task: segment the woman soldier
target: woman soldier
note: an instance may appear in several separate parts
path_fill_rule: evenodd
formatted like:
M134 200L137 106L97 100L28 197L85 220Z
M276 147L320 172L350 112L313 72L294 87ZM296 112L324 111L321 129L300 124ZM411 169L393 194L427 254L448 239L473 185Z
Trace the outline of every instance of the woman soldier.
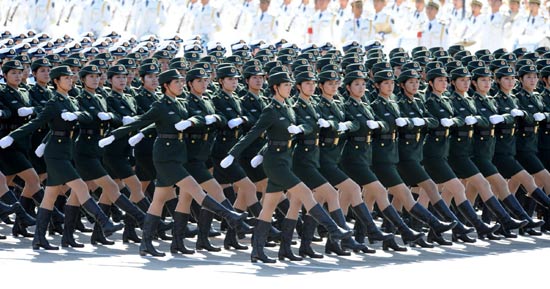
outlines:
M286 71L270 75L268 82L274 101L264 109L259 119L246 135L240 139L230 151L228 156L221 161L220 166L225 168L230 166L234 159L239 157L243 150L264 133L267 133L267 147L264 154L263 168L268 178L268 184L264 198L263 207L254 230L252 242L251 262L261 261L265 263L272 263L277 262L266 255L263 250L271 225L271 217L285 190L293 198L299 199L310 215L329 230L330 237L335 242L351 236L351 232L339 228L325 211L314 199L312 193L300 179L290 170L292 162L290 152L292 135L300 133L301 129L293 123L296 122L294 113L284 102L290 95L292 87L292 81Z
M216 115L220 118L217 127L217 135L212 150L212 159L214 163L214 177L222 186L225 194L229 197L234 196L233 185L237 190L237 194L234 205L238 211L246 211L248 207L252 206L254 211L259 214L257 205L258 201L254 184L247 176L239 162L236 162L226 168L219 167L219 163L243 133L243 127L251 127L254 123L249 122L249 117L247 111L242 108L241 102L235 92L238 87L240 75L235 66L229 65L217 69L217 75L220 88L218 95L212 99L216 110ZM239 245L234 230L228 230L225 238L224 245L226 248L233 247L236 249L246 249L246 246ZM229 202L224 205L230 205Z
M548 171L550 168L550 121L546 120L543 124L541 124L539 143L539 157ZM548 108L550 108L550 65L541 69L540 74L542 81L544 84L544 90L542 93L542 97L546 108L548 113ZM543 215L546 223L541 229L544 231L548 231L550 228L550 209L544 205L545 209Z
M114 117L113 113L108 112L106 100L100 95L95 93L100 81L100 71L97 66L92 65L83 67L78 73L83 86L81 94L77 99L83 112L88 115L90 119L83 119L80 123L80 132L75 145L75 166L79 174L89 187L102 187L102 194L99 201L99 206L108 217L111 207L112 202L123 210L142 227L145 213L132 204L125 195L120 194L118 186L108 174L101 162L102 154L97 142L109 128L110 124ZM62 246L84 247L74 241L73 234L79 211L79 206L67 205L65 209L66 215L62 242ZM107 240L96 225L96 229L92 233L91 244L99 243L111 246L114 242ZM139 207L148 208L148 204L143 204ZM144 198L137 203L145 202Z
M334 143L326 140L337 137L344 139L342 133L349 128L356 129L358 124L345 121L344 106L334 99L338 90L340 78L337 72L330 70L319 73L319 87L321 92L319 104L312 104L310 100L315 91L317 78L310 72L302 73L300 81L296 87L300 93L296 100L295 108L300 126L304 128L304 134L298 135L298 144L294 156L293 168L298 177L305 181L307 185L315 191L314 196L319 203L328 203L328 208L331 216L340 227L347 228L344 216L351 204L358 221L366 226L370 242L379 241L387 241L393 238L393 235L384 234L377 229L367 208L362 201L360 187L338 167L345 141ZM375 252L350 237L342 240L341 245L327 238L325 253L335 253L339 255L349 255L350 253L342 250L347 248L368 253ZM310 218L306 218L307 222L305 230L307 234L305 244L300 246L302 255L310 255L315 254L309 246L316 223ZM320 150L317 145L311 146L311 137L315 139L320 138ZM313 163L298 161L302 155L308 156ZM340 195L334 188L339 189ZM341 201L344 206L339 206Z
M519 221L510 217L508 213L503 207L493 193L492 186L500 194L504 194L503 188L496 186L496 175L485 179L472 159L474 151L474 144L473 139L474 129L479 130L490 126L490 120L479 115L474 102L467 94L470 84L471 75L467 69L463 67L454 69L451 73L452 85L454 89L450 98L454 115L451 124L454 124L450 132L449 164L458 178L463 180L466 185L466 193L471 201L473 198L473 194L479 194L482 200L487 207L497 218L504 229L509 230L520 228L529 223L525 220Z
M298 125L302 129L302 133L296 135L296 145L293 156L293 171L309 188L313 190L315 199L320 203L327 203L330 215L340 227L347 228L345 217L346 209L351 205L358 222L363 223L362 229L366 227L370 243L377 241L386 241L394 237L390 234L384 234L375 226L372 216L363 202L359 186L348 177L336 184L329 183L327 179L320 171L320 162L327 163L331 161L337 163L341 153L333 154L328 151L319 148L319 134L325 130L336 130L339 126L339 122L334 120L328 121L321 116L319 107L311 99L317 86L317 78L313 72L301 72L296 77L296 87L299 93L294 106ZM318 259L323 255L316 254L311 247L312 238L317 223L312 217L305 214L299 255ZM348 251L341 250L347 248L357 251L362 251L366 253L374 253L375 251L349 237L342 239L341 248L337 242L328 241L324 252L329 253L333 252L339 255L350 255ZM333 70L320 73L321 90L324 98L332 98L335 91L332 86L330 90L322 84L332 81ZM290 240L285 243L285 235L289 239L288 232L283 225L283 243L279 252L283 257L290 252ZM328 174L330 169L332 174L343 174L337 166L325 168L324 174ZM291 211L297 215L298 210L296 202L291 199ZM339 198L344 206L340 206ZM286 218L287 222L293 220ZM282 247L286 244L286 250ZM294 229L293 225L290 232Z
M0 140L1 146L5 148L11 146L15 140L19 140L26 137L47 122L50 129L50 136L47 141L44 154L48 176L47 184L44 197L37 214L37 223L34 238L31 246L36 250L42 247L47 250L57 250L59 247L51 246L45 236L56 198L59 194L64 193L63 189L65 184L72 190L67 202L67 206L77 206L81 204L96 220L100 224L104 234L108 236L122 228L122 224L113 224L89 195L86 183L82 180L72 164L73 156L73 142L72 138L76 125L82 121L91 121L91 116L78 110L78 106L69 98L68 93L73 87L73 74L67 66L61 66L51 69L50 76L56 91L37 118L22 126Z
M514 117L509 112L501 114L494 99L488 96L491 86L493 76L489 69L485 67L472 70L472 85L475 90L474 97L475 105L480 117L484 118L489 120L489 125L485 127L477 126L475 130L473 142L474 146L473 157L473 161L483 175L489 182L494 191L497 191L499 198L507 209L515 218L528 221L524 228L528 230L533 228L542 226L545 222L541 221L535 222L531 218L525 211L514 195L510 193L510 188L517 190L520 184L530 193L538 189L533 179L526 171L522 169L511 175L507 175L508 182L499 172L497 168L493 163L493 158L496 144L495 131L498 124L513 124L515 121ZM510 234L507 230L503 229L504 236L515 236Z
M16 176L22 179L25 182L19 201L22 207L30 214L34 214L33 209L33 203L40 204L44 196L44 192L40 185L40 180L28 157L28 153L30 149L30 137L18 141L16 145L8 147L0 156L0 170L6 177L6 181L8 185L12 184ZM15 60L5 62L2 66L2 70L6 83L5 87L1 91L2 101L9 111L5 113L8 117L3 117L1 134L3 137L29 121L35 113L31 101L26 90L18 88L22 78L22 73L24 68L20 61ZM17 213L15 223L12 229L12 234L16 237L20 235L24 237L33 237L24 229L35 224L32 220L26 217L20 219L23 215ZM2 200L8 204L12 204L16 202L17 198L13 192L7 190L7 193L2 195ZM57 222L63 222L63 214L54 208L54 214L53 219Z
M429 226L433 232L432 236L437 236L442 233L455 227L457 223L454 219L449 222L442 222L420 204L413 199L411 192L405 184L398 172L397 167L399 159L398 145L396 141L397 133L398 128L409 127L413 127L414 123L406 118L401 117L398 105L392 99L394 87L394 78L393 73L389 70L382 70L374 74L374 81L377 92L377 96L372 104L373 110L377 116L388 130L375 130L373 136L373 162L372 169L384 187L388 188L389 193L402 202L405 208L411 215Z
M166 256L163 252L157 251L152 244L153 236L157 231L163 207L166 201L176 198L174 187L176 185L181 189L174 217L175 222L174 226L185 228L185 220L188 220L190 204L193 198L203 207L223 217L233 228L243 226L243 220L247 214L239 214L229 210L209 196L204 193L200 186L184 167L184 164L187 160L187 151L183 136L183 131L194 125L205 125L205 117L197 116L189 117L184 101L178 97L183 90L182 76L175 70L167 70L159 75L159 84L164 95L159 102L155 102L149 110L133 122L113 131L111 135L99 141L100 148L108 145L119 138L125 139L129 133L154 123L157 131L157 136L153 149L153 160L157 174L157 182L152 202L146 215L143 228L143 237L140 246L140 255Z

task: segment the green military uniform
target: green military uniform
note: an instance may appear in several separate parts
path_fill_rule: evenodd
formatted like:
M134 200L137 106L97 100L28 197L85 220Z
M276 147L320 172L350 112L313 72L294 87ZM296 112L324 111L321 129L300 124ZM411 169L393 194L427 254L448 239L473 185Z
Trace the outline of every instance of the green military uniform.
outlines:
M134 148L135 164L136 162L135 171L137 176L140 181L151 181L155 179L156 173L154 167L152 156L152 150L154 142L157 136L156 131L154 127L149 127L141 131L144 135L144 139L137 144ZM141 88L135 98L137 104L141 111L146 111L156 102L161 98L155 92L149 91L144 88Z
M541 122L539 125L540 126L538 146L539 150L539 158L543 163L546 169L549 170L550 168L550 121L547 116L547 119ZM545 109L546 113L550 112L550 88L546 87L541 94ZM547 78L550 74L550 67L547 66L541 70L541 78Z
M45 87L35 84L29 91L29 96L31 99L32 106L34 107L37 114L41 112L45 105L53 95L49 88ZM32 134L31 139L31 148L35 148L39 146L47 135L49 130L45 124L43 127L39 128ZM46 168L44 159L37 157L33 152L29 153L29 158L34 168L38 174L46 173Z
M264 170L268 178L267 193L280 192L291 188L300 183L302 181L290 170L292 165L290 145L292 136L287 130L290 125L295 123L296 119L293 110L286 105L274 99L262 112L258 120L245 136L241 137L228 154L238 158L244 150L263 134L267 133L267 146L263 153L264 158L263 163ZM286 82L292 82L287 73L282 72L270 75L269 85L275 85Z

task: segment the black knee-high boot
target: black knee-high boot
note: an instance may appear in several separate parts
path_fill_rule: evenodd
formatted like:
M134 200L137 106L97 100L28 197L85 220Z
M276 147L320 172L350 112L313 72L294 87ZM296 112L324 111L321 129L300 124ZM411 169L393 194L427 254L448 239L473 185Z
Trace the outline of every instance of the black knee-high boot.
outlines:
M348 256L352 253L344 249L349 249L358 251L367 248L362 244L358 243L351 236L341 240L340 242L334 242L329 238L327 238L325 249L325 253L329 254L334 253L341 256ZM330 215L337 225L342 228L349 230L345 218L341 209L338 209L330 213ZM370 250L368 250L370 254Z
M252 240L252 244L251 261L252 263L256 263L257 261L261 261L264 263L274 263L277 261L268 257L265 253L263 249L268 236L271 225L271 223L258 219L257 224L254 229Z
M468 200L467 200L456 206L463 217L467 219L469 223L473 225L476 230L477 234L479 238L483 238L488 235L492 234L500 228L500 225L498 224L491 226L483 222L478 216L475 211L473 207Z
M395 226L400 233L402 239L405 244L413 243L421 239L424 235L423 233L419 233L414 231L408 227L393 206L390 205L382 211L382 214L391 226ZM406 251L406 248L398 247L396 245L395 239L391 239L383 243L383 249L391 248L397 251Z
M523 208L515 196L511 194L504 199L502 201L504 205L512 215L519 220L524 220L528 222L522 229L530 229L542 226L545 222L541 220L535 222L527 213ZM534 206L533 209L534 212Z
M62 235L63 233L64 215L64 213L62 218L59 214L52 214L52 219L50 223L48 231L50 236L52 236L56 234L58 234ZM59 195L56 200L54 204L54 208L60 212L63 212L67 199L67 197L63 195Z
M124 194L121 194L114 204L126 212L123 218L125 224L122 236L123 238L123 243L128 243L130 240L138 244L141 240L137 234L135 230L138 225L141 229L144 221L145 214L137 205L132 203Z
M160 216L150 215L152 214L146 214L144 221L143 230L143 236L142 240L140 244L139 253L141 256L145 256L149 254L155 257L164 257L165 253L156 250L152 243L154 234L156 234L158 225L160 221Z
M31 211L29 205L33 203L32 199L21 197L23 199L23 203L19 202L13 191L9 190L2 196L2 199L6 204L11 206L11 210L16 213L16 220L12 230L12 234L16 237L21 234L24 237L33 237L33 235L27 232L26 227L36 225L36 219L30 215L27 210Z
M496 198L496 197L492 196L492 197L485 201L484 203L489 210L493 213L502 225L504 229L509 230L518 229L523 227L529 223L525 220L520 221L513 218L508 214L504 208Z
M312 217L304 213L303 218L303 229L302 233L300 246L299 250L299 254L301 257L318 258L323 258L323 255L318 253L313 250L311 246L315 230L318 224L316 220Z
M174 222L172 230L172 240L170 248L171 253L176 254L174 253L190 254L194 254L195 252L194 250L186 248L184 242L185 236L185 232L187 229L187 224L190 217L190 214L183 213L175 211L173 216Z
M56 246L51 246L46 238L46 232L48 228L52 214L52 210L48 210L43 208L38 208L37 221L34 237L32 242L32 246L34 250L39 250L37 249L43 248L46 250L57 250L60 249Z
M266 243L266 247L272 247L277 246L274 244L271 245L269 242L273 242L280 241L281 237L281 232L276 228L272 225L268 237L268 242ZM255 218L259 218L262 209L262 205L258 202L255 203L248 207L250 211Z
M450 222L442 222L439 220L431 213L428 210L418 203L416 203L409 211L412 216L425 223L436 233L439 234L449 230L455 227L457 223L454 220Z
M538 188L534 190L529 197L536 201L537 203L543 207L548 210L550 209L550 198L544 191L539 188Z
M236 249L237 250L247 250L248 248L249 247L243 245L238 242L236 230L232 228L227 228L226 235L224 239L224 247L225 249L229 249L232 247ZM225 206L229 209L233 209L228 199L225 199L221 204ZM242 213L242 211L238 210L235 209L236 212Z
M523 205L521 206L524 207L526 212L528 216L532 216L534 213L537 206L537 202L530 198L524 195L524 199L522 201ZM519 234L523 235L527 234L533 236L540 236L542 235L542 229L545 223L544 223L540 226L541 230L541 231L538 231L533 228L527 228L527 226L519 229Z
M205 250L213 252L217 252L222 251L220 247L213 246L210 242L208 238L210 229L214 215L213 213L205 209L201 209L198 220L197 224L198 228L198 232L196 244L196 250Z
M356 218L356 224L361 222L363 228L366 228L366 232L370 245L377 241L385 241L394 238L393 234L387 234L382 232L377 228L371 215L367 207L364 203L363 203L351 208ZM355 234L358 234L357 230Z
M285 218L282 223L282 229L281 234L282 238L279 250L278 255L279 260L284 261L286 257L291 261L302 261L303 259L299 257L294 255L291 248L292 238L297 221L291 219Z
M97 243L104 245L114 245L115 243L114 241L107 239L102 230L101 227L100 223L96 220L94 223L94 225L90 240L91 244L94 245L99 244ZM111 212L111 205L99 203L98 205L99 207L104 213L107 217L109 217Z
M79 243L74 239L74 235L76 223L78 218L80 217L79 212L80 214L80 206L65 205L65 220L63 228L63 234L61 242L61 246L65 248L67 247L80 248L84 247L84 244Z
M332 220L327 212L318 204L317 204L309 210L309 213L314 219L328 230L329 236L332 240L332 241L337 242L342 239L347 238L352 236L353 232L341 228Z
M460 240L466 243L473 243L477 240L468 236L468 234L474 232L474 228L469 228L464 225L459 219L450 209L443 200L440 200L433 205L434 210L439 213L443 220L448 222L451 221L456 221L457 225L453 228L452 233L452 241L456 241Z
M237 232L246 231L250 230L250 228L244 221L248 214L244 213L239 214L229 209L219 203L207 194L203 200L202 204L201 204L203 208L208 210L212 212L221 217L227 221L229 226L237 230Z

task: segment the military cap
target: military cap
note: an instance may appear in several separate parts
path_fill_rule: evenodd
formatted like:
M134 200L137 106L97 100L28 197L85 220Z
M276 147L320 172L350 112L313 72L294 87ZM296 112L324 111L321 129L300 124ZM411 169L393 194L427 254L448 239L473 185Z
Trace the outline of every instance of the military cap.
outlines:
M525 65L519 68L517 73L519 77L520 77L527 74L532 73L538 73L537 68L533 65Z
M427 7L431 7L435 9L439 10L440 7L439 4L433 1L429 1L427 5Z
M112 65L107 71L107 75L108 79L110 79L115 75L127 75L128 73L127 69L122 65Z
M491 55L491 54L490 50L486 49L479 49L481 50L477 50L474 54L475 55L479 58L482 56L487 55Z
M314 72L314 70L312 66L310 65L301 65L303 66L299 66L294 69L293 70L294 74L297 74L301 72L305 72L310 71Z
M378 83L382 82L386 80L395 80L395 78L392 70L383 70L375 73L373 79L374 83Z
M498 59L502 59L506 61L510 64L511 63L513 63L517 61L517 58L515 54L511 53L504 53L506 54L502 54Z
M392 67L396 67L403 66L406 62L405 58L403 57L394 57L390 59L390 63Z
M64 65L60 65L62 66L59 66L52 68L49 74L49 75L52 80L60 77L61 76L72 76L74 75L72 71L70 70L69 66Z
M520 58L527 53L527 49L524 47L520 47L516 49L511 52L515 54L517 58Z
M201 58L200 54L196 52L191 51L189 52L185 52L184 54L184 58L188 61L192 62L196 62Z
M138 53L143 57L144 57L148 56L149 52L149 49L147 47L143 46L142 47L138 47L133 50L133 52Z
M99 54L99 50L97 48L93 47L89 47L85 49L81 52L83 53L85 57L94 57L98 55Z
M486 67L480 67L473 70L472 71L472 78L473 80L477 80L480 77L492 77L493 75L490 69Z
M271 87L275 85L278 85L282 83L290 82L292 83L293 82L288 73L286 72L280 72L271 74L270 75L268 79L268 86Z
M118 56L125 57L127 54L127 52L125 48L121 46L116 46L118 47L111 47L109 50L110 54L114 56Z
M106 41L97 41L92 43L92 47L99 49L105 49L109 48L110 44Z
M539 0L529 0L528 3L531 4L536 4L540 6L541 5L541 1Z
M546 46L539 46L541 47L537 47L534 51L538 53L540 54L538 55L542 55L546 53L550 52L550 47Z
M172 56L169 52L165 50L160 50L162 51L158 51L153 54L153 58L162 59L171 59L172 57Z
M224 53L220 51L211 51L213 52L209 52L208 55L215 57L216 60L220 60L224 58Z
M249 51L250 49L250 48L246 43L242 43L240 42L231 46L231 49L233 53L239 51Z
M339 80L341 79L340 75L337 71L331 70L327 70L321 72L317 75L320 83L323 83L330 80Z
M106 52L102 53L98 53L100 54L96 55L96 59L104 59L106 61L113 61L114 59L111 54L112 53Z
M40 67L52 67L52 65L48 59L46 58L41 58L36 60L31 63L31 71L35 71Z
M490 62L489 68L493 71L497 70L499 68L509 66L509 64L506 60L502 59L497 59Z
M512 67L508 66L498 68L495 72L495 75L497 79L501 78L505 76L516 76L516 72L515 71Z
M41 42L42 42L50 40L51 38L47 33L43 33L35 37L40 41Z
M458 52L460 51L464 51L465 49L463 45L457 44L455 45L453 45L449 46L448 50L447 50L450 55L453 56Z
M297 67L299 66L310 65L310 63L305 59L298 59L294 61L291 66L293 70Z
M473 6L474 5L481 7L483 6L483 3L481 1L477 0L472 0L470 4Z
M260 67L262 66L262 62L259 60L255 58L255 59L250 60L246 61L243 65L243 69L244 68L252 66L260 66Z
M71 58L79 60L81 62L85 62L89 60L80 52L75 52L77 53L73 53L68 56L68 58Z
M299 53L297 53L297 47L296 49L292 48L283 48L277 52L277 56L286 55L290 55L294 57L295 56Z
M214 64L218 63L218 59L215 57L211 55L206 55L208 56L205 56L199 59L199 62L204 62L212 64Z
M529 52L524 54L522 59L529 59L533 61L535 61L539 58L539 54L536 52Z
M19 34L12 37L13 40L17 42L18 41L20 41L26 39L28 36L24 33L19 33Z
M345 72L348 73L352 71L361 71L366 72L367 70L363 63L353 63L348 65L347 65L345 69Z
M26 55L19 55L13 59L18 60L23 64L30 64L31 62L30 58Z
M62 65L65 65L71 67L82 67L82 65L79 59L73 58L68 58L63 61L62 60Z
M468 55L461 58L463 59L460 60L464 66L466 66L472 61L476 61L478 60L477 56L473 55Z
M186 75L186 82L192 81L195 79L200 79L198 78L205 79L210 78L210 76L205 69L201 68L195 68L194 66L194 68L188 71Z
M269 74L272 74L280 72L286 72L290 74L291 72L288 67L284 66L275 66L277 67L273 67L269 72Z
M435 58L440 58L444 57L449 56L448 52L443 50L440 50L432 52L432 57Z
M413 58L413 61L418 63L421 67L426 66L426 64L431 60L428 57L424 56L421 56Z
M36 47L35 47L28 50L28 55L32 57L40 58L41 57L45 57L47 54L44 49Z
M347 85L353 82L354 80L359 79L366 79L367 77L366 73L362 71L356 70L355 71L351 71L347 73L346 74L343 81L344 84Z
M10 31L6 30L0 34L1 38L2 39L6 39L11 37L12 35Z
M251 55L249 51L243 50L239 50L241 51L235 51L232 56L240 56L243 60L247 60L251 58Z
M360 43L358 41L352 40L350 41L348 41L343 44L342 43L342 48L345 54L348 50L352 48L359 47L361 47Z
M342 67L336 64L327 64L321 68L321 72L326 71L335 71L339 73L343 72L342 71Z
M410 58L407 52L397 52L393 54L394 55L390 57L390 59L393 58L398 57L402 57L406 59L406 60Z
M243 58L240 56L236 55L232 55L225 58L225 60L226 63L231 63L235 65L239 66L244 64Z
M372 67L371 70L373 73L374 74L380 71L387 70L392 70L391 64L387 62L377 62L379 63L375 63Z
M472 55L470 51L468 50L461 50L463 51L458 51L453 57L458 60L462 60L464 57Z
M51 54L44 57L52 64L56 63L61 63L61 59L59 55L55 54Z
M226 49L221 43L217 42L212 42L214 43L209 43L207 46L207 53L217 52L221 52L222 54L222 55L226 53Z
M135 60L130 58L123 58L119 60L118 60L117 64L125 66L126 69L133 69L137 68L137 64Z
M456 61L456 60L454 61L450 61L450 62L445 64L445 68L447 72L449 72L457 68L462 67L463 67L462 63L460 61Z
M469 71L466 67L460 67L451 71L450 75L452 80L455 80L462 77L472 77L472 76Z
M422 57L431 57L431 53L429 51L425 50L418 50L420 51L412 52L412 56L413 58Z
M287 65L294 63L293 62L293 60L292 56L287 54L288 55L281 55L277 57L277 61L278 59L282 64Z
M481 55L483 56L479 57L479 60L483 61L486 65L489 65L491 61L493 61L495 59L493 55L491 54L487 54L489 55Z
M426 64L426 66L425 70L428 71L429 71L435 68L444 68L444 64L438 61L431 61Z
M260 50L256 52L255 56L262 56L264 55L270 57L274 57L274 55L272 51L268 49L260 49Z
M434 52L442 51L446 52L446 51L443 47L437 46L433 46L435 47L431 47L427 50L433 55Z
M329 57L324 57L319 59L318 58L317 64L318 65L316 65L318 69L322 69L323 66L330 64L336 64L336 61L333 59Z
M266 75L266 74L262 69L260 66L250 66L245 69L243 73L244 78L246 78L246 79L254 75Z
M406 82L409 79L413 78L420 79L420 74L417 70L411 69L407 69L409 70L403 70L397 79L397 82L402 83Z
M374 41L367 42L364 47L366 52L372 49L379 49L383 48L383 46L381 42L376 40L372 40Z
M276 45L270 44L263 44L260 46L260 50L267 49L265 50L270 50L272 54L275 54L277 51L277 47L274 46Z
M130 53L125 57L129 58L139 61L139 60L143 60L141 59L143 58L141 54L137 52L132 52Z
M540 70L540 75L542 78L546 78L550 77L550 66L546 66L541 69Z
M17 45L16 44L13 48L17 51L15 52L19 54L27 52L31 47L31 45L27 43L21 43Z
M238 78L241 77L236 67L232 65L229 65L229 66L218 68L216 71L217 78L220 79L228 77L234 77Z
M261 64L264 64L270 61L271 61L271 57L270 59L269 57L265 55L261 55L261 56L256 55L254 58L256 60L260 61Z
M230 66L235 66L235 65L231 63L224 62L219 64L215 67L218 68L220 68Z
M305 71L297 74L296 73L295 79L295 83L297 84L301 84L302 82L309 81L318 81L318 79L313 71Z
M473 61L469 62L467 66L466 66L470 71L474 69L482 67L486 67L486 63L480 60L475 60L477 61Z
M422 70L419 63L415 61L411 61L413 62L408 62L403 65L401 69L402 71L412 69L417 71L418 72Z
M205 63L200 62L195 64L191 67L194 69L195 68L201 68L205 70L207 74L208 73L212 73L212 66L208 63L205 62Z
M550 52L547 52L542 55L541 54L541 58L548 59L550 59Z
M95 65L100 69L107 69L108 67L108 63L103 59L95 59L89 62L90 65Z
M139 68L139 75L142 76L149 74L156 74L160 73L160 70L158 65L154 63L149 63L151 64L142 64ZM171 66L170 69L173 69Z
M89 74L95 74L99 75L102 74L102 73L98 67L94 65L85 65L78 73L79 77L82 78Z
M536 66L539 71L543 69L545 67L550 66L550 59L540 59L535 62L535 64Z
M526 65L533 65L535 64L532 60L528 59L521 59L517 61L515 65L516 68L519 72L519 68Z
M4 75L10 70L14 69L19 70L24 70L24 68L22 64L19 60L12 60L5 62L2 66L2 71Z
M493 55L498 59L499 58L503 55L509 53L507 49L505 48L500 48L493 51Z
M444 56L436 58L436 60L444 64L445 66L448 63L455 61L455 59L453 57L449 56Z
M385 58L385 56L384 52L380 49L371 49L373 50L369 50L366 55L367 57L367 59L374 58Z
M278 66L282 66L282 63L279 61L271 61L267 63L263 66L265 72L267 72L271 71L271 69Z
M405 52L405 50L401 47L398 47L391 49L389 53L390 58L393 58L394 54L397 53Z
M428 48L425 46L417 46L411 49L411 53L415 53L419 51L428 51Z
M449 75L446 72L442 67L438 67L440 68L434 68L427 71L426 76L426 80L429 81L434 79L438 77L447 77L448 79Z
M175 69L169 69L159 74L158 81L159 79L159 83L161 86L165 83L168 83L173 80L178 79L183 79L183 76Z

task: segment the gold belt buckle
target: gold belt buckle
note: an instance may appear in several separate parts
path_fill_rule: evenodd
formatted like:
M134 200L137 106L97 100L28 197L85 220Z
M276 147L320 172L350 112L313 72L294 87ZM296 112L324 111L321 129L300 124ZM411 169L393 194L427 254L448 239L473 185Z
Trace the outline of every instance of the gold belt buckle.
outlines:
M473 136L473 130L469 130L468 133L468 138L472 138Z
M514 136L515 134L515 128L512 128L511 131L511 136Z
M371 133L369 132L366 139L367 144L370 144L372 139L371 137Z
M103 137L104 131L104 129L102 128L100 128L100 136Z
M539 127L537 123L534 127L534 134L537 134L538 133L538 129Z
M392 140L393 142L396 138L396 133L394 130L392 133Z
M416 135L416 142L419 142L420 138L420 132L417 132Z
M208 133L205 133L203 137L203 141L207 141L208 137Z
M449 136L449 130L447 127L445 130L445 135L444 133L445 137L447 137Z
M235 130L234 133L235 138L238 138L239 131L237 130Z
M315 141L315 145L318 146L319 144L319 138L316 138Z
M178 139L180 142L183 138L183 134L184 133L180 132L178 134Z
M71 130L69 134L69 136L72 140L74 132L74 131Z
M292 142L293 141L289 140L287 142L287 148L290 149L291 147Z
M336 145L338 145L339 141L339 137L335 137L337 138L334 138L333 144Z
M493 137L494 137L495 133L495 129L493 127L490 131L490 136Z

